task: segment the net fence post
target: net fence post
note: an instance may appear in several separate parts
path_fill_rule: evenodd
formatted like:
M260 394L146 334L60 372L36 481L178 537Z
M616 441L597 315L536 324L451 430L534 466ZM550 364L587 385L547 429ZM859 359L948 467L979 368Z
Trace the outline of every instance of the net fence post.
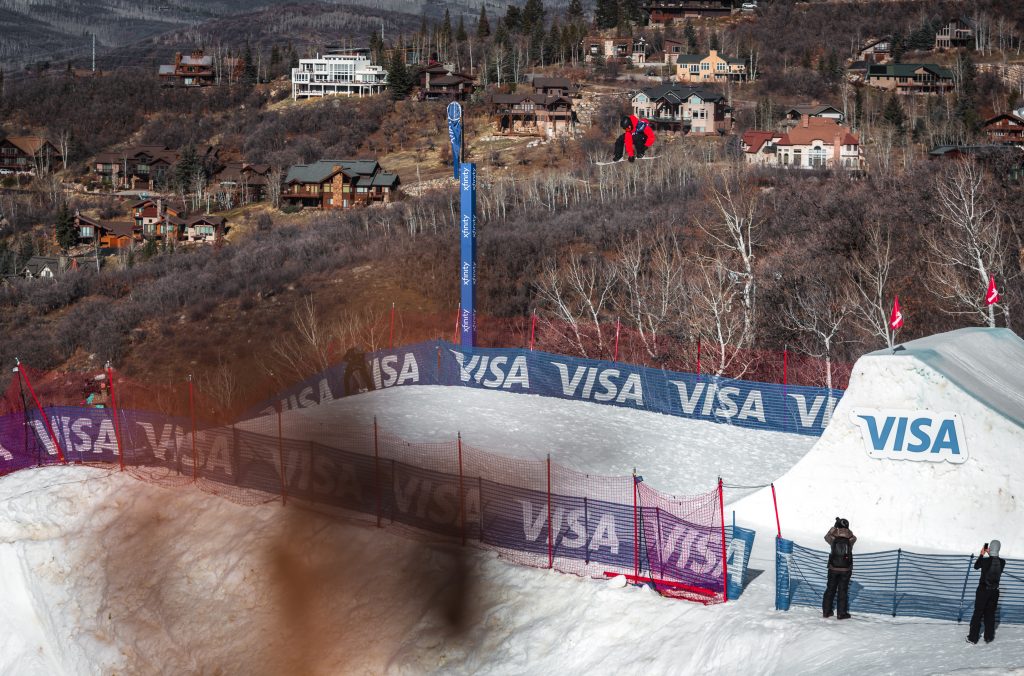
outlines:
M457 438L459 477L459 510L462 547L466 545L466 527L465 510L464 487L463 460L461 432L459 432Z
M56 450L59 462L63 464L67 464L67 460L58 440L51 423L35 392L27 375L21 365L19 360L16 359L17 369L22 381L25 385L42 417L44 423Z
M280 405L277 409L278 437L279 467L280 467L281 486L282 506L286 505L287 496L285 464L283 450L283 436L282 413Z
M896 617L897 599L897 594L899 575L902 552L902 548L898 548L897 553L897 561L893 589L893 593L892 616Z
M479 540L482 544L484 541L484 505L482 481L482 476L478 476L478 516Z
M374 456L375 472L375 493L376 507L377 527L382 528L382 509L380 468L379 457L378 424L376 415L374 416L373 423Z
M551 498L551 465L550 454L548 454L546 463L547 475L547 503L548 547L549 569L553 568L553 544L552 521Z
M121 439L120 427L117 403L114 382L114 372L109 360L106 365L108 384L110 389L112 413L113 418L115 437L118 449L119 461L119 469L123 472L125 468L124 455L124 450Z
M636 468L633 468L632 480L633 484L633 515L634 537L633 541L634 557L634 577L639 577L640 570L639 565L639 531L637 481Z
M721 538L721 548L723 575L723 602L728 602L728 587L727 552L725 531L723 481L719 476L718 483L718 493L720 513Z
M773 482L771 486L773 500L773 504L774 508L777 526L777 537L781 539L781 529L779 516L777 504L776 491Z
M192 478L193 482L197 482L197 472L198 468L197 457L197 442L196 438L197 434L194 401L194 395L193 376L190 372L188 375L189 399L189 403L192 433L191 437L192 453Z
M589 525L588 502L587 496L584 496L583 500L584 510L584 531L585 535L589 533ZM589 553L590 549L589 545L586 541L586 536L584 548L585 550L585 564L589 565L590 562L589 557Z
M958 624L962 621L966 589L974 561L974 554L969 555L968 566L965 575L962 590L957 620Z

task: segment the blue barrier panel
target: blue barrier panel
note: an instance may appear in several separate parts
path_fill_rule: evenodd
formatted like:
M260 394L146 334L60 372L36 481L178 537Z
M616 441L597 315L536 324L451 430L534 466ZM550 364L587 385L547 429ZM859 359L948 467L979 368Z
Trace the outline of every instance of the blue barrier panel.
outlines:
M739 598L745 588L747 571L756 533L754 530L728 525L726 529L726 539L729 544L727 552L728 580L727 588L729 600L734 600Z
M776 597L775 606L777 610L788 611L791 605L792 589L791 562L794 542L777 536L776 541Z
M975 590L978 584L979 574L973 567L974 556L921 554L900 550L855 554L849 596L850 611L899 616L909 616L958 621L969 619L973 611ZM792 544L792 554L787 557L777 554L776 607L785 611L789 604L820 608L827 579L827 552ZM1024 624L1024 560L1007 560L1000 587L999 622Z

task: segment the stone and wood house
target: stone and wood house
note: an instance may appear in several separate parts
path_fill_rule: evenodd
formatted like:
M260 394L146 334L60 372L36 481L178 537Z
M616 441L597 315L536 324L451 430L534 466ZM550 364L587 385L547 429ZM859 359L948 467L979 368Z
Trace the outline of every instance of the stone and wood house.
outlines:
M321 160L312 164L291 166L287 174L281 196L282 201L293 206L327 209L342 209L381 203L389 203L397 199L400 182L399 175L385 172L376 160Z

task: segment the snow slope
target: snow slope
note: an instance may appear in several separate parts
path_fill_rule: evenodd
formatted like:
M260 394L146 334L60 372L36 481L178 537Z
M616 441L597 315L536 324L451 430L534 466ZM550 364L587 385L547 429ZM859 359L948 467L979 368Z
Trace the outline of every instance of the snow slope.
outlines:
M961 553L976 552L985 541L1001 539L1004 557L1024 557L1024 341L1007 329L969 328L910 342L895 351L885 350L864 355L854 367L849 386L822 437L799 463L775 482L784 530L788 523L799 533L812 533L816 544L835 514L847 518L858 537L919 551L940 550ZM882 453L873 458L865 451L865 432L856 415L867 409L957 414L962 424L966 459L963 463L912 461L909 451ZM734 505L741 522L766 525L775 523L768 492L762 491Z

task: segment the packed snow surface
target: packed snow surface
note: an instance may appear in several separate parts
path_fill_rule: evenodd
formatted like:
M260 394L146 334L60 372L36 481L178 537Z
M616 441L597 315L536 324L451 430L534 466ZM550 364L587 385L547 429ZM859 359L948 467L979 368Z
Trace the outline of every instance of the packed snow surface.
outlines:
M849 621L823 620L813 608L774 611L773 510L763 491L736 502L740 524L759 528L751 565L755 577L739 601L707 607L661 597L646 589L512 565L490 551L455 546L406 532L382 530L353 517L321 514L290 505L239 506L191 487L166 489L111 470L56 466L0 478L0 674L24 675L141 673L270 674L484 673L633 674L841 674L1024 673L1024 626L1001 626L991 646L965 644L966 625L920 619L860 615ZM354 425L373 423L412 441L450 440L460 431L468 444L508 455L551 459L596 474L626 474L636 467L655 488L677 493L704 492L722 475L728 483L753 486L777 480L784 534L815 547L840 506L854 524L861 552L900 539L903 520L920 527L933 517L925 510L907 507L882 530L868 528L870 503L896 487L904 505L926 501L942 474L934 463L888 463L921 468L882 484L870 464L845 466L828 432L813 450L814 438L754 431L593 404L460 388L402 387L355 397L284 416L286 437L342 418ZM1018 467L989 465L989 434L999 435L1009 411L978 426L964 399L982 403L920 360L906 359L905 369L861 364L859 386L878 375L904 379L866 393L874 406L931 407L929 384L965 417L972 456L986 471L962 474L963 491L945 495L968 513L993 509L1001 477L1020 486ZM825 473L820 454L833 452L851 487L848 504L825 503L826 476L794 481L804 465ZM1004 510L971 539L972 545L1001 535L1005 552L1020 551L1021 527L1016 511ZM881 465L859 446L847 453ZM970 466L945 464L944 473L954 474ZM903 382L917 371L921 382Z

